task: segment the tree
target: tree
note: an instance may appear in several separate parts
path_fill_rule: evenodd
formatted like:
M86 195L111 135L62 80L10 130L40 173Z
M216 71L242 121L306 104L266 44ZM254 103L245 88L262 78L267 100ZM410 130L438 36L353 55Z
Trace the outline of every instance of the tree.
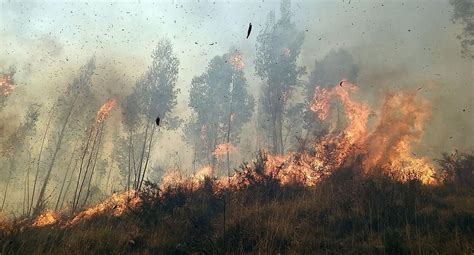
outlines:
M297 61L304 38L303 32L297 30L295 24L291 21L290 4L290 0L283 0L281 3L281 16L279 20L275 22L275 16L272 11L268 17L266 28L260 32L257 38L257 56L255 66L257 75L263 80L264 84L260 97L260 107L259 112L263 115L261 125L267 129L267 140L271 141L271 146L273 153L284 153L283 123L287 115L287 106L290 98L295 91L296 87L300 84L298 79L305 74L305 68L297 65Z
M95 70L95 59L91 58L80 70L79 75L67 86L66 91L57 101L54 110L60 114L53 125L54 132L50 139L50 144L48 149L51 153L51 157L47 166L42 185L41 185L33 212L34 215L38 214L44 208L45 202L45 193L51 178L51 174L54 167L60 157L60 153L61 149L65 148L63 155L69 156L66 152L73 146L63 147L64 144L73 142L72 140L81 139L83 128L81 124L86 123L86 120L91 118L94 108L96 108L93 103L93 94L91 90L92 82L92 76ZM36 172L35 180L32 193L32 201L30 207L33 208L33 201L36 190L36 182L38 178L40 170L40 163L42 150L40 150ZM43 145L46 136L43 136Z
M227 170L229 171L230 165L229 154L234 146L239 142L242 127L251 117L254 107L254 98L246 92L248 86L242 70L243 66L242 57L239 52L231 50L230 52L221 56L215 56L210 62L205 72L201 75L193 78L191 83L189 107L193 109L194 113L193 117L189 120L185 128L185 138L188 143L194 147L195 154L195 158L206 159L208 164L215 168L218 155L227 157ZM214 153L219 144L222 151L219 153Z
M102 146L102 141L104 132L105 122L111 111L116 106L116 99L111 99L101 106L96 115L95 119L91 124L87 131L88 134L85 143L84 149L82 150L78 176L74 192L72 207L73 210L79 209L78 208L80 200L83 200L81 207L85 205L91 195L91 187L92 181ZM61 190L63 189L65 180L67 176L67 170L62 185ZM72 162L72 157L69 163L69 166ZM97 190L100 188L96 187L93 189Z
M137 82L132 92L126 99L122 105L123 121L127 133L128 147L128 175L129 183L133 185L133 189L140 190L146 174L152 149L154 135L157 127L155 121L158 117L162 120L160 124L170 129L178 128L179 123L178 119L170 116L172 109L176 106L177 102L176 98L179 90L175 88L178 76L179 61L177 57L173 52L171 42L167 40L161 40L158 44L152 55L152 63L148 70ZM132 188L128 185L127 189Z
M332 50L320 61L315 61L315 66L309 77L309 81L306 85L304 90L305 92L305 96L306 104L312 102L316 87L318 86L325 89L330 89L335 86L341 85L342 87L341 81L347 81L353 83L355 83L357 79L359 70L352 57L347 51L343 49ZM314 117L314 113L305 107L304 112L305 128L308 130L307 135L313 135L314 128L318 126L321 127L323 123L317 123L318 120ZM338 118L338 123L337 128L340 128L340 110L339 111L340 106L337 102L335 105Z
M358 75L358 67L354 63L352 56L344 49L337 50L332 50L320 61L315 61L315 66L309 77L309 83L305 87L306 97L309 102L313 99L314 93L316 86L320 86L322 88L331 88L334 86L339 84L342 80L346 80L350 82L355 83Z
M36 125L38 120L40 104L31 104L28 108L24 119L15 131L8 139L6 143L7 147L6 159L8 166L3 169L8 169L8 177L6 178L5 187L1 204L0 211L4 209L5 202L8 196L8 190L11 182L14 176L20 177L19 169L27 169L24 181L25 194L23 208L25 210L25 201L29 199L29 174L31 157L29 139L35 135L36 131Z
M468 57L474 58L474 2L471 0L450 0L450 4L454 7L453 17L453 21L464 25L463 32L457 36L461 43L462 50L461 52L463 56Z

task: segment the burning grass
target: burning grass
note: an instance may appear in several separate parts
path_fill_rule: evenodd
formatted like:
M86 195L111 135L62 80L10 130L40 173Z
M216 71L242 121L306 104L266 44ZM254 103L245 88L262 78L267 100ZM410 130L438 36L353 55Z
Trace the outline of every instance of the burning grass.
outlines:
M37 227L42 227L50 225L57 223L60 217L59 213L56 212L52 210L47 210L47 211L37 216L34 220L32 224L32 226Z
M189 179L178 184L162 186L147 182L144 190L133 195L117 194L105 202L51 225L17 228L13 222L9 230L0 232L0 244L6 252L32 253L37 252L68 253L87 250L92 253L132 253L136 254L177 253L183 254L194 253L221 254L228 253L295 253L299 254L316 253L387 253L391 254L412 253L468 254L474 252L474 206L474 191L471 186L446 184L440 185L426 185L417 179L402 181L383 175L368 175L350 168L341 168L320 180L316 186L309 187L297 182L284 184L271 173L263 171L271 159L262 154L252 163L244 165L235 176L232 185L223 185L219 179L209 177Z
M389 94L378 111L372 111L366 103L354 100L352 95L358 91L355 85L345 82L329 90L317 88L310 108L320 120L330 122L334 101L340 102L347 122L342 130L333 123L328 133L314 141L306 150L279 155L261 151L253 162L243 164L231 177L215 177L212 167L205 167L188 177L179 171L167 171L160 185L146 182L144 190L114 194L105 201L78 213L62 216L52 211L46 211L31 222L23 221L2 224L0 231L0 244L6 252L30 253L34 252L65 253L86 249L93 253L177 253L181 254L194 253L295 253L299 254L314 253L470 253L474 252L474 198L473 181L474 157L469 153L446 155L439 161L439 175L429 160L414 153L411 146L421 140L425 123L430 115L430 104L412 92ZM105 119L115 104L113 100L106 103L97 113L97 123ZM221 144L218 148L222 155L231 151L231 144ZM368 122L371 115L379 116L370 128Z

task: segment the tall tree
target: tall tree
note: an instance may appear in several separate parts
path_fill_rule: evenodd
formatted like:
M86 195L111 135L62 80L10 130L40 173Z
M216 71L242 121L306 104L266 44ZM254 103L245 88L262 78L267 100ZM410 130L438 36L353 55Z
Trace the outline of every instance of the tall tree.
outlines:
M81 153L78 175L77 176L72 205L72 209L76 210L86 204L91 195L92 182L97 163L100 156L100 152L103 145L102 143L105 125L105 121L116 104L116 99L111 99L101 106L96 115L95 119L91 124L87 131L88 135L85 141L85 145ZM64 186L64 182L67 176L67 172L65 173L61 190ZM99 190L98 185L93 190ZM69 166L72 162L72 157L69 163Z
M315 60L315 66L309 77L309 83L306 84L305 88L307 101L311 101L313 98L316 86L320 86L322 88L330 88L339 84L342 80L346 80L355 84L359 70L353 59L352 55L342 48L338 50L332 50L320 61Z
M160 124L168 128L177 128L177 119L170 116L171 111L177 105L177 95L179 91L176 87L178 76L179 61L173 50L171 41L163 39L158 44L152 55L152 63L148 70L137 82L132 92L126 99L122 106L124 127L126 128L128 143L128 178L133 187L127 187L127 189L133 188L139 191L146 175L152 150L154 136L157 128L156 119L160 117Z
M201 75L193 78L190 90L190 100L189 105L194 111L194 115L189 121L185 129L185 135L186 141L194 147L195 153L195 158L207 159L207 162L202 162L210 165L215 168L217 156L226 156L228 172L230 167L229 153L239 141L242 127L251 117L255 103L253 97L247 93L247 82L244 76L242 57L239 52L231 50L230 52L221 56L215 56L210 62L205 72ZM216 153L216 149L221 151Z
M32 214L37 214L45 207L45 193L52 176L51 174L61 155L61 150L64 149L63 155L70 156L66 153L72 146L65 146L63 145L73 143L83 135L83 128L86 120L91 118L96 107L93 103L94 99L91 89L92 83L92 76L95 71L95 58L91 58L86 65L81 68L78 76L67 86L66 91L57 101L55 110L59 115L53 125L53 133L50 139L50 144L48 148L51 154L50 158L46 167L42 184L40 188L34 209ZM38 163L37 176L40 171ZM33 199L36 189L33 189ZM40 154L38 160L42 157ZM33 203L32 201L31 208Z
M303 32L299 31L291 19L291 5L289 0L282 0L280 10L281 18L275 22L275 15L272 11L269 15L266 26L259 34L257 38L257 56L255 66L257 75L265 82L261 92L259 113L262 114L261 120L264 121L260 124L266 128L267 139L270 143L271 149L274 153L284 153L283 124L288 113L287 108L289 100L297 87L300 83L299 78L305 74L305 68L297 65L297 60L300 53L304 38Z
M37 104L31 104L28 108L24 119L16 130L8 139L6 143L7 152L5 156L7 166L2 168L3 169L7 170L6 178L3 178L5 187L3 191L3 198L0 207L1 212L4 208L5 203L8 196L8 192L11 182L14 177L21 177L22 173L22 170L26 169L24 178L25 182L24 181L25 194L28 194L28 197L25 197L25 200L29 199L29 185L25 185L29 179L29 170L31 158L30 149L31 144L29 142L36 132L36 126L38 119L40 106ZM23 206L25 210L25 203Z

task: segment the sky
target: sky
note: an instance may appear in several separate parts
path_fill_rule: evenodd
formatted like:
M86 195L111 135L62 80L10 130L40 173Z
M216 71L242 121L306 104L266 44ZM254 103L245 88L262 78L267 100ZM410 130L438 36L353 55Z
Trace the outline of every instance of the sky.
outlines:
M245 1L213 1L203 0L189 1L14 1L0 0L0 72L13 65L17 67L16 82L18 86L0 116L3 122L13 123L0 129L0 135L7 136L19 122L28 104L34 102L43 104L42 111L46 111L86 61L92 56L96 57L98 68L94 80L94 91L105 100L114 97L120 99L127 95L151 62L151 53L159 40L165 38L170 40L180 61L178 87L181 91L174 114L185 117L191 112L187 106L189 88L192 78L203 73L210 59L236 48L243 54L245 63L244 71L253 95L258 96L262 81L255 75L254 64L257 34L264 27L268 13L274 10L278 14L280 2L267 0ZM474 83L473 60L461 57L458 36L462 27L451 20L452 8L447 0L401 0L397 1L369 0L316 0L312 1L292 1L293 20L298 28L306 33L299 64L307 67L308 74L314 67L315 61L320 60L332 50L343 48L351 54L360 70L357 82L361 89L358 96L376 108L386 93L403 89L421 89L419 93L431 101L432 114L419 150L432 157L455 149L469 150L474 148ZM182 130L160 135L155 162L171 165L171 161L182 160L188 165L190 150L181 139ZM250 21L253 25L252 35L246 39L247 28ZM120 122L120 114L116 112L110 119L114 122ZM252 133L250 124L245 132ZM244 154L251 153L253 149L248 149ZM45 121L40 120L40 130Z

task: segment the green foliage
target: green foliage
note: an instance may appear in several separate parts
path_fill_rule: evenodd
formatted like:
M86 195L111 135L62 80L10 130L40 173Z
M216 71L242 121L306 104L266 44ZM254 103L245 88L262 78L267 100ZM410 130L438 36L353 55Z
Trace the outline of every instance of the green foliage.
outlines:
M264 83L261 93L260 100L260 126L264 128L267 142L274 153L284 153L283 121L287 116L286 107L296 88L299 84L299 78L305 74L305 67L301 67L296 64L300 53L304 38L304 32L297 30L295 25L291 20L290 1L286 0L281 2L281 16L279 20L275 22L275 15L272 11L269 15L266 26L259 34L257 38L257 57L255 61L255 68L257 75L261 78Z
M151 121L154 122L158 116L163 120L165 128L170 113L177 103L177 95L180 91L175 88L178 77L179 60L173 52L171 42L163 39L158 44L152 54L152 63L147 72L137 81L132 93L126 99L122 104L122 108L124 123L127 129L133 131ZM175 124L171 127L176 128Z
M200 76L194 77L191 83L189 107L194 110L194 116L189 120L185 129L185 139L190 145L194 146L197 153L196 157L204 160L212 158L212 154L217 144L227 143L227 135L229 135L229 142L235 146L239 142L241 130L243 125L250 120L254 107L254 100L247 90L248 86L243 71L237 68L231 63L234 55L240 53L232 51L221 56L215 56L210 62L205 72Z
M132 92L122 104L123 122L127 135L126 141L122 140L117 146L115 150L121 154L116 157L119 167L123 167L122 172L126 171L125 176L127 189L131 188L132 183L134 189L140 189L145 178L151 153L153 146L153 139L156 128L155 119L160 118L160 126L169 129L176 129L180 124L180 120L176 117L170 116L172 111L177 103L177 96L180 90L176 89L176 84L178 77L179 61L173 50L170 40L163 39L158 44L152 55L152 63L145 74L138 80Z
M350 82L355 83L358 75L358 67L354 63L352 56L344 49L330 51L321 61L315 61L315 66L313 70L310 75L309 82L305 88L307 100L311 101L314 95L315 87L319 86L323 88L330 88L339 84L341 80L345 79Z

